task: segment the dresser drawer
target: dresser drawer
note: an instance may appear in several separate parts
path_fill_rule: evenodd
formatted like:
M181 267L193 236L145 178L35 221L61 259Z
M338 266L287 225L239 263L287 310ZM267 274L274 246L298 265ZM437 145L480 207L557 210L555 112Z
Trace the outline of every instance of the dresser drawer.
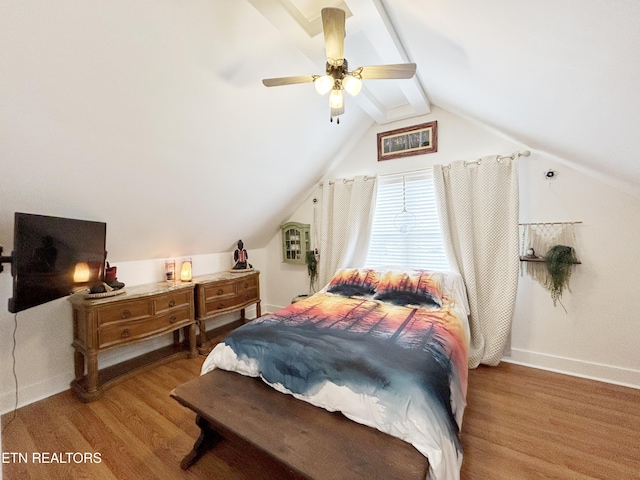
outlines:
M116 324L104 326L98 329L98 347L101 348L137 341L143 338L174 330L182 324L187 324L191 323L190 308L187 306L163 315L160 315L143 320L120 322Z
M204 288L205 298L207 302L218 297L231 295L235 294L235 286L233 282L229 282L227 283L222 283L215 285L209 285Z
M237 299L238 298L237 302L240 303L244 303L250 301L259 299L258 298L258 292L256 287L245 289L239 292Z
M174 292L160 296L154 299L155 311L156 314L164 313L173 309L191 305L192 291L180 291Z
M243 302L240 297L236 296L230 296L226 297L214 298L206 302L206 310L207 314L214 314L214 313L235 307Z
M101 307L97 310L97 321L99 326L115 322L143 320L153 315L153 305L151 301L147 300L137 300L139 301L122 302L112 305Z
M256 276L252 276L248 278L239 280L237 283L238 287L237 291L242 292L243 290L256 289L258 283L258 279L257 274Z

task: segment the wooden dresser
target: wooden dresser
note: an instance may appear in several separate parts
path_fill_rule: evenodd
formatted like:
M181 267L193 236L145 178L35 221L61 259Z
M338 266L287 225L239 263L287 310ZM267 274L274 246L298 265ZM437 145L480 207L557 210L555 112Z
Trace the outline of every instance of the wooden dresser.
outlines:
M150 365L180 357L188 356L192 358L196 356L196 336L194 310L194 285L190 283L172 283L163 282L154 284L126 287L125 293L110 297L97 299L87 299L77 294L68 298L73 307L75 380L70 385L82 401L89 402L102 397L103 389L113 382ZM172 332L174 339L173 344L127 361L101 370L98 369L98 354L104 351L147 340L151 338ZM183 328L186 347L180 340L179 330Z
M206 333L206 321L220 315L233 312L240 311L241 321L245 322L245 307L256 304L256 316L261 317L259 271L253 269L252 271L239 273L222 272L194 277L196 309L196 319L198 323L200 340L198 350L203 354L208 352L211 348Z

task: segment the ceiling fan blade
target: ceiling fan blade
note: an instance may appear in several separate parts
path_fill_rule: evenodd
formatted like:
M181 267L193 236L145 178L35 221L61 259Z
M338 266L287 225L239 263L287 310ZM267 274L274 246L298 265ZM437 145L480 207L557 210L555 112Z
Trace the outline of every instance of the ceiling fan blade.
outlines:
M402 64L378 65L361 67L362 69L360 75L362 79L408 79L414 76L416 69L416 63L406 63Z
M345 11L337 8L323 8L321 11L325 43L326 54L328 62L333 65L339 60L344 59L345 20L346 16Z
M312 75L305 75L301 76L295 76L276 78L263 79L262 82L265 86L269 87L278 86L289 85L293 84L306 83L314 82L316 76Z

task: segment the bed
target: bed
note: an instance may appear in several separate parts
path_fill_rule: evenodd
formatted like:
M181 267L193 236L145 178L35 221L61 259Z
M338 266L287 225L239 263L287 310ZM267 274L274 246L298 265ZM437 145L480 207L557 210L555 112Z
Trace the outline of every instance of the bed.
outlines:
M339 270L329 284L319 292L274 313L263 316L233 331L210 352L202 367L202 377L221 369L261 379L275 390L330 412L339 412L351 420L407 442L428 460L428 478L439 480L458 479L462 460L459 436L466 400L469 329L467 321L468 305L462 280L458 274L422 270L362 269ZM208 421L203 420L203 408L192 401L182 401L197 412L203 434L198 441L211 443L212 435L206 441L206 430L215 422L217 429L225 430L224 421L212 420L214 408L209 408ZM182 467L194 461L194 452ZM370 456L378 456L379 452L369 451Z

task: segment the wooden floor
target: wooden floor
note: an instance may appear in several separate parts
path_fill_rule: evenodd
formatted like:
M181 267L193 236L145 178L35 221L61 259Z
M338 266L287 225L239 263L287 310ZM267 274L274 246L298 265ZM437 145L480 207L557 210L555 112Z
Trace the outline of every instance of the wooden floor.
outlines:
M257 452L222 441L186 473L179 468L180 459L190 450L199 431L194 422L194 414L169 397L169 391L197 375L204 357L174 361L133 377L106 391L103 399L87 404L81 403L68 391L19 409L15 419L2 434L3 463L11 452L27 453L28 463L17 461L3 464L3 480L47 479L284 479L288 475L277 465ZM464 419L462 442L465 454L461 479L640 479L640 391L507 364L495 368L482 367L470 372L468 404ZM99 453L100 463L72 463L38 464L31 461L34 452ZM3 427L14 413L8 413L2 417Z

